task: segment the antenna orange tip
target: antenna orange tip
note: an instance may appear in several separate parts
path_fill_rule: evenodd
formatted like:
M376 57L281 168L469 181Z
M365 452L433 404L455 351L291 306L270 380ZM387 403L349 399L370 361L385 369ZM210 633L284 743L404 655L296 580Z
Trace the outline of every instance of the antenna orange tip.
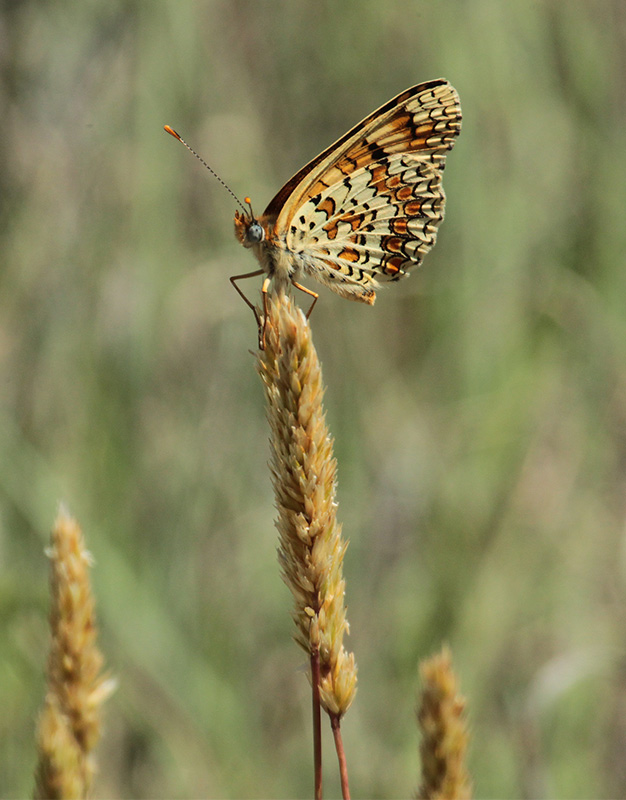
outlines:
M251 198L246 196L245 198L244 196L244 202L247 204L251 204Z
M179 134L173 129L168 125L165 125L164 128L165 131L179 140L181 138Z

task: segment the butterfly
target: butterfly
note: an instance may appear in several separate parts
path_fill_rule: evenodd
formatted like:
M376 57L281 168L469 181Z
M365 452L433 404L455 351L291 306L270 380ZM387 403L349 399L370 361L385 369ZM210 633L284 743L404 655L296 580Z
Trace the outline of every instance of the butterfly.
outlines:
M445 196L441 181L447 155L460 131L462 118L458 93L444 78L412 86L380 107L296 173L273 198L262 215L255 217L249 199L235 215L235 235L241 244L255 253L260 269L230 278L234 287L252 309L259 326L260 343L263 348L268 291L288 288L290 284L313 297L307 318L320 295L298 282L303 275L310 276L344 298L373 305L381 282L398 281L422 261L435 242L438 228L444 216ZM263 274L263 320L236 282ZM167 132L181 138L169 127Z

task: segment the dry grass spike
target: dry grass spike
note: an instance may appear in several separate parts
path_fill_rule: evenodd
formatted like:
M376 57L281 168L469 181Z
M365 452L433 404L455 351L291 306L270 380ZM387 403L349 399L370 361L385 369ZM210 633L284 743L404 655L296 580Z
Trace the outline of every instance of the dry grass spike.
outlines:
M114 688L114 681L102 673L103 658L96 645L97 629L95 623L94 601L89 580L91 557L85 547L83 536L77 522L62 509L57 517L47 554L50 558L51 582L51 609L50 613L51 641L47 672L47 691L37 730L38 765L36 771L35 798L82 798L87 796L95 773L93 751L100 735L100 706Z
M418 800L469 800L471 796L471 782L465 764L468 741L467 725L464 718L465 700L458 693L456 678L452 668L450 651L444 647L440 653L422 662L420 668L422 683L421 700L418 712L418 722L423 736L420 749L422 765L422 782L417 794Z

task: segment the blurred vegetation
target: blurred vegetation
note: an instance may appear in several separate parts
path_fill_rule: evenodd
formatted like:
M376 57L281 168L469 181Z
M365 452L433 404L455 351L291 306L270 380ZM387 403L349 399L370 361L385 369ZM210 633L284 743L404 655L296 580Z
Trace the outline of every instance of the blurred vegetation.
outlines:
M34 721L43 696L48 607L45 544L61 499L79 519L92 553L102 649L121 686L107 706L96 797L302 797L311 795L309 695L289 616L290 596L279 578L262 388L248 350L256 346L253 317L228 284L228 276L255 268L232 234L233 201L197 161L161 130L172 124L258 212L295 170L369 112L407 86L444 75L461 93L465 125L446 170L447 218L420 274L381 293L374 309L346 302L324 290L311 322L327 385L326 404L339 464L339 515L351 543L345 562L350 639L359 667L359 694L343 725L354 797L406 797L419 783L414 715L418 660L449 642L471 720L470 767L477 797L626 797L626 264L626 5L620 0L317 2L174 2L7 0L0 9L1 108L0 473L0 795L30 795L35 762ZM337 794L329 748L326 789Z

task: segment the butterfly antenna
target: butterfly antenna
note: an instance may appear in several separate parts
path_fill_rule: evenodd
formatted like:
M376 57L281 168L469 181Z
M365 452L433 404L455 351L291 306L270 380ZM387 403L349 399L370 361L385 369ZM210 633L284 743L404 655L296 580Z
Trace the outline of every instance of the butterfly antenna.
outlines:
M203 164L231 195L247 215L249 213L243 204L228 185L224 181L208 164L197 152L190 147L187 143L174 129L167 125L165 125L164 130L178 140ZM250 205L249 198L245 198L246 202Z

